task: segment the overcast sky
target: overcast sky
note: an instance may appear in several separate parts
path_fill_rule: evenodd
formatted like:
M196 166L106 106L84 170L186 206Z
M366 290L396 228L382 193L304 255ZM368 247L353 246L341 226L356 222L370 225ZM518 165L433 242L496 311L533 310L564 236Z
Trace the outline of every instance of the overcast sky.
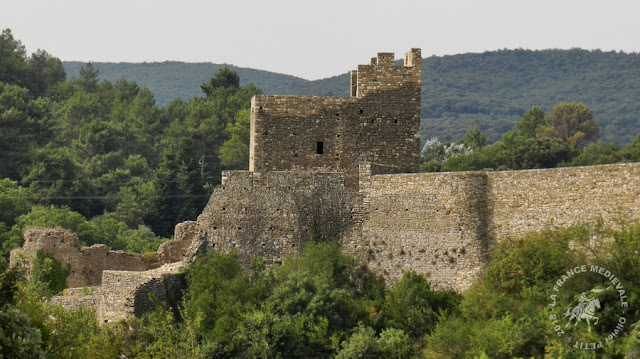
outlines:
M41 48L64 61L125 62L149 62L174 61L224 63L289 74L309 79L323 78L341 74L369 61L378 52L395 52L398 59L412 47L421 47L423 57L516 48L532 49L575 48L640 52L640 1L636 0L443 0L437 1L421 0L356 0L231 0L227 1L179 0L2 0L0 7L0 27L11 29L15 37L25 45L29 53Z

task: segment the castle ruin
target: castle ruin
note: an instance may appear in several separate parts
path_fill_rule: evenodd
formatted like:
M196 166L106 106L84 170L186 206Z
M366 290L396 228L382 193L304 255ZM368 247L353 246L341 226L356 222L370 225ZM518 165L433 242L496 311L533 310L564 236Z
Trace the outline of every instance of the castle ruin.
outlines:
M367 65L361 65L351 75L351 97L257 96L252 100L249 171L223 171L222 184L215 189L206 207L196 221L181 223L176 228L175 240L164 244L159 250L158 261L151 270L93 268L101 274L100 289L83 302L96 306L100 321L112 321L143 312L145 294L151 292L162 298L176 300L174 286L180 283L178 269L200 253L211 251L236 252L245 265L258 255L270 264L277 264L298 252L315 232L338 239L344 251L380 273L391 283L410 270L426 276L434 288L463 291L481 276L488 260L488 248L502 239L552 227L567 227L598 219L612 225L619 218L640 219L640 163L630 164L501 172L417 173L419 161L420 49L413 49L405 55L403 65L396 65L393 53L380 53ZM79 290L69 289L70 295L56 299L62 303L81 303ZM50 245L51 252L66 263ZM70 286L89 285L73 281ZM33 241L46 241L45 235Z

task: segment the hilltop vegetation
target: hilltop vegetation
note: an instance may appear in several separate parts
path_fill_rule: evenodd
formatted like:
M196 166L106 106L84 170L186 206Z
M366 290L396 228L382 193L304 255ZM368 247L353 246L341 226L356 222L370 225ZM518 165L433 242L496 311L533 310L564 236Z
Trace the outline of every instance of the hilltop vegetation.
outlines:
M431 57L423 60L422 79L422 138L436 137L442 140L459 140L465 131L477 124L492 142L497 140L502 133L515 128L515 124L533 105L548 111L560 102L582 102L594 111L594 120L601 126L602 141L628 143L640 127L640 103L636 100L640 95L640 54L631 54L573 49L536 51L524 50L508 50L440 57Z
M484 132L490 142L497 141L503 133L513 129L523 114L533 106L540 106L545 112L561 102L582 102L593 110L596 122L600 123L603 142L629 143L640 127L640 55L617 52L588 51L579 49L537 51L518 49L446 56L433 56L422 60L422 121L421 132L423 141L434 137L444 141L456 141L461 139L466 131L476 125ZM199 85L225 65L207 64L170 63L131 64L94 63L102 78L113 82L124 77L150 89L160 105L165 105L176 97L187 99L199 94ZM240 75L242 85L251 82L268 94L282 94L328 96L348 96L349 76L345 74L326 79L309 81L291 76L228 66ZM77 76L81 63L64 63L68 76Z
M223 169L243 169L248 165L248 131L250 98L261 91L251 84L241 86L237 73L223 68L201 85L201 94L186 100L176 99L159 108L150 90L122 77L114 82L99 79L99 72L90 64L83 65L77 74L68 81L60 60L40 50L28 57L20 40L16 40L7 28L0 36L0 202L0 263L11 249L21 244L23 231L28 228L42 226L61 226L77 233L84 244L104 243L113 249L136 251L154 251L161 242L172 235L174 226L181 221L193 219L202 211Z
M240 78L240 86L244 86L250 83L261 89L266 93L287 93L292 89L307 83L309 81L292 76L245 68L241 68L231 65L223 64L201 63L165 62L157 63L105 63L95 62L91 64L99 73L99 80L105 80L111 82L116 82L122 78L136 82L139 86L149 88L159 106L165 106L175 99L180 98L185 101L189 100L194 97L202 95L200 85L206 81L223 68L227 68L237 73ZM63 62L68 78L78 77L80 68L86 64L80 62Z
M17 272L0 267L0 356L15 358L63 357L68 358L113 358L123 355L130 358L492 358L633 358L640 354L640 311L635 304L640 293L640 264L636 257L640 247L640 225L634 224L614 230L595 225L529 234L525 237L506 240L492 247L491 260L481 281L461 295L433 290L424 276L409 271L391 288L386 288L383 279L341 252L337 243L311 241L298 257L285 259L281 266L265 268L259 260L248 270L243 269L236 255L217 253L199 258L187 271L188 288L179 307L166 309L159 301L156 310L142 319L132 318L118 323L99 326L94 313L86 309L65 311L60 307L38 301L53 282L21 280ZM598 299L597 319L592 317L589 331L584 320L562 315L577 303L581 292L589 300ZM54 260L39 278L46 280L61 275ZM621 320L621 314L624 318L623 330L607 340ZM604 268L615 275L615 280L598 273L596 268ZM552 288L562 279L561 291ZM568 273L582 267L582 272Z

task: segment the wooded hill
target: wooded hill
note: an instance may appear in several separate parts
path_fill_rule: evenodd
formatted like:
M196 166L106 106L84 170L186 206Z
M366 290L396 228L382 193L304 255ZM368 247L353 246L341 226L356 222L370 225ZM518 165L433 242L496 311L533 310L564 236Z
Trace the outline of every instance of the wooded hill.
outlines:
M640 127L640 54L632 53L592 51L578 49L537 51L518 49L425 58L422 63L422 140L436 137L443 141L458 141L474 124L479 126L491 142L498 140L501 134L512 129L524 113L533 106L538 106L547 111L560 102L583 102L593 110L597 122L601 125L602 139L606 142L617 141L623 144L631 140ZM332 96L348 96L349 76L345 74L321 80L310 81L288 75L221 64L164 62L160 63L94 63L94 68L98 69L100 78L114 82L123 77L151 90L160 106L164 106L177 96L186 100L203 93L199 87L221 68L226 66L240 75L241 85L252 82L266 94L278 94ZM82 63L65 61L64 65L69 78L77 76Z

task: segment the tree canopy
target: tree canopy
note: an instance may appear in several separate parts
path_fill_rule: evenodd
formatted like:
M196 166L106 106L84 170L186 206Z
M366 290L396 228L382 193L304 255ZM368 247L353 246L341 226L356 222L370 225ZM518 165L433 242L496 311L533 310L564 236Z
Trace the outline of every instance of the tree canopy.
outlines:
M10 249L21 243L20 232L31 222L25 219L38 215L39 211L67 211L69 216L79 215L90 230L81 231L81 239L88 244L101 242L114 248L140 251L153 249L165 238L172 237L174 225L182 221L196 218L206 203L214 186L219 183L222 169L243 168L248 160L249 107L251 97L261 91L251 84L240 87L239 75L226 67L212 75L210 82L202 84L204 94L185 101L177 99L162 108L158 106L150 90L123 78L113 82L100 80L100 71L90 62L81 66L78 76L65 81L66 75L60 61L41 49L28 56L23 45L6 28L0 38L0 178L6 178L9 185L0 186L0 198L6 198L8 208L21 208L0 222L1 255L5 258ZM46 225L67 225L50 221Z

